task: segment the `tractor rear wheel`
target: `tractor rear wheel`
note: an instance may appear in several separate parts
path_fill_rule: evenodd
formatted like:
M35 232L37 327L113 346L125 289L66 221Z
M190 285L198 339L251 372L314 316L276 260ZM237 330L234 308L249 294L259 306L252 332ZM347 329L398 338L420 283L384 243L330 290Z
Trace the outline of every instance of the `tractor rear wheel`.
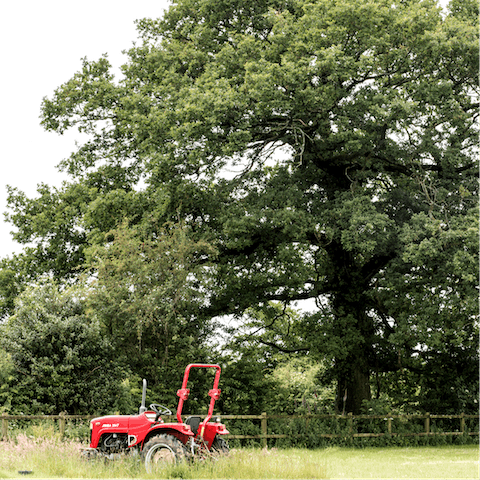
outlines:
M228 455L229 453L229 446L227 442L222 438L217 435L213 441L211 449L218 454L224 455Z
M172 435L164 434L160 434L150 439L145 445L142 451L142 457L147 473L154 473L160 470L167 465L173 465L186 459L188 451L182 442Z

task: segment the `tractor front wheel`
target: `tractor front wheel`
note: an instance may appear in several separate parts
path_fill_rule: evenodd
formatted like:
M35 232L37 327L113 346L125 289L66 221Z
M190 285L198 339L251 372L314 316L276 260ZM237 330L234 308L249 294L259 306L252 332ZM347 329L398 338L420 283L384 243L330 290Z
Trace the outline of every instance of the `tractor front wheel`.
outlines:
M183 443L173 436L166 434L160 434L150 439L145 445L142 451L142 457L147 473L155 473L161 469L166 465L172 465L180 462L186 459L187 455L187 451Z

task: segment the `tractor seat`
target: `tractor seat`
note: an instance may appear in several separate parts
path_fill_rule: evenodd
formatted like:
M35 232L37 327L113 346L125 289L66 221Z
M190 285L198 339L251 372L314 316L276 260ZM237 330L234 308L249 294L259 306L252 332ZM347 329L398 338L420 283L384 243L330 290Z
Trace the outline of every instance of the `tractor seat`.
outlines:
M185 423L187 425L189 425L192 431L196 436L198 429L198 428L202 420L200 416L190 416L186 418Z

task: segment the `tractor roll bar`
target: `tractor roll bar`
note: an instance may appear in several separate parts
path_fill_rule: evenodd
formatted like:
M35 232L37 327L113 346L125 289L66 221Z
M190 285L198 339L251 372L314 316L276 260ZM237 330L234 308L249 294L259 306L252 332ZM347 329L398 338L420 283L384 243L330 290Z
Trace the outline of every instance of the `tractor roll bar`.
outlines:
M211 397L207 416L202 423L205 425L210 419L212 417L215 401L219 399L221 391L218 387L221 370L221 367L217 364L190 364L186 367L182 384L182 388L177 391L177 395L179 396L179 401L176 414L178 422L182 423L181 415L184 403L188 398L190 391L187 387L188 379L191 368L215 368L216 370L213 387L208 394Z

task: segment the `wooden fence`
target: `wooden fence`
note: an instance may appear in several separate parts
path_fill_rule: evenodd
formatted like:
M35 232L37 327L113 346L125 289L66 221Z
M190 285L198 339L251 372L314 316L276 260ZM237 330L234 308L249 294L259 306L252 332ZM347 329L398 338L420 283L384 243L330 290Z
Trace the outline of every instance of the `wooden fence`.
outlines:
M347 437L356 438L362 437L403 436L459 436L464 435L479 436L478 425L475 431L467 431L466 426L466 420L471 419L479 420L479 415L467 415L463 413L458 415L435 415L427 413L422 415L300 415L270 415L263 413L259 415L221 415L222 421L235 420L256 421L260 422L261 434L253 435L230 434L227 438L236 439L253 439L261 441L262 446L267 446L268 439L277 439L293 437L291 434L280 434L268 433L268 420L299 420L305 423L305 431L308 431L309 423L316 419L346 422L346 433L321 433L316 435L325 438L343 438ZM62 438L65 434L66 422L70 420L89 421L96 416L69 415L65 414L55 415L34 415L30 416L22 415L11 415L1 414L1 439L8 439L9 421L53 420L58 422L59 433ZM363 432L359 433L355 431L354 424L359 420L382 420L386 422L386 431L374 433ZM414 420L423 420L424 432L408 433L395 433L394 420L399 420L403 423ZM432 422L436 419L458 420L458 429L449 432L432 430ZM168 421L170 417L162 417ZM295 434L297 438L303 434ZM174 420L174 415L170 418Z
M346 437L357 438L381 437L386 435L393 436L430 436L439 435L444 436L479 435L478 429L475 431L466 431L466 419L480 419L479 415L467 415L463 413L458 415L433 415L429 413L422 415L354 415L350 414L346 415L270 415L264 413L260 415L222 415L222 420L256 420L261 422L261 429L262 433L259 435L229 435L229 438L236 439L256 439L261 440L262 446L267 446L267 439L278 439L291 437L291 434L268 434L268 420L292 420L297 419L305 422L305 431L308 431L308 427L310 422L315 419L328 420L339 420L345 422L348 427L346 433L338 433L334 434L320 433L315 435L325 438L342 438ZM382 420L386 421L386 431L381 433L371 433L365 432L359 433L354 431L354 423L359 420ZM424 421L424 431L415 433L398 433L394 431L393 422L396 419L400 419L404 422L420 419ZM458 419L458 430L447 432L431 431L431 425L433 419ZM301 436L300 433L294 436Z

